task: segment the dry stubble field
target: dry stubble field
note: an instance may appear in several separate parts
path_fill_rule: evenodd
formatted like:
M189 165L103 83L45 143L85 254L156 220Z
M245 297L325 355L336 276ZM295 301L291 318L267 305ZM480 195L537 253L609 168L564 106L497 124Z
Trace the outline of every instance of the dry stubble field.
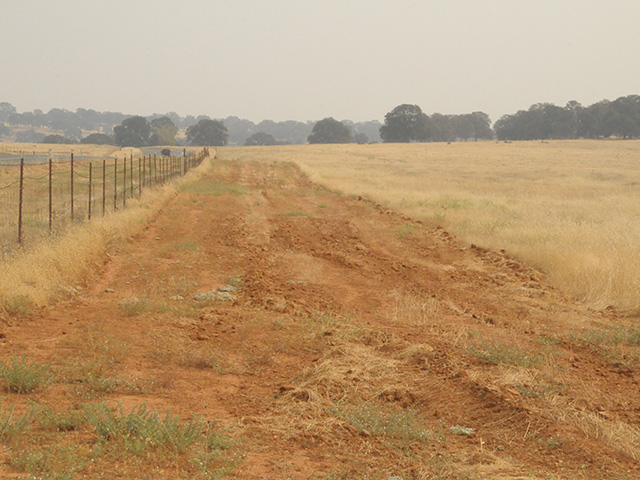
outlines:
M353 196L344 196L310 182L293 163L274 161L273 149L223 149L200 179L185 183L145 230L127 242L113 243L90 277L47 308L5 309L0 336L0 376L4 390L0 415L0 477L5 478L81 479L167 479L204 480L216 478L267 479L632 479L640 477L640 400L637 395L640 363L640 331L632 318L576 302L549 284L544 275L507 254L462 243L430 220L417 221L375 202ZM14 390L26 376L37 381L28 392ZM215 291L213 297L194 299L195 294Z

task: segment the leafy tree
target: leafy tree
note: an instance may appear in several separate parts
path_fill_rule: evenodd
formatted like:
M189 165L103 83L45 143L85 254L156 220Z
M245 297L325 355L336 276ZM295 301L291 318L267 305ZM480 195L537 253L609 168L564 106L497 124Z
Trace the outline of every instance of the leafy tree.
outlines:
M158 118L151 121L151 126L153 133L149 141L149 145L167 145L172 146L176 145L176 141L175 137L178 131L178 130L173 121L165 115L164 117Z
M422 111L418 105L403 104L396 107L390 112L385 115L385 122L380 128L380 136L384 142L402 142L425 141L431 138L429 119Z
M85 137L80 140L80 143L84 144L105 145L113 145L114 141L112 137L108 135L100 133L93 133Z
M134 116L124 120L121 125L114 127L114 139L117 146L124 147L140 147L148 145L151 134L151 127L145 118L140 116Z
M334 144L349 143L352 138L352 130L341 122L329 117L317 122L314 126L311 133L307 139L310 144Z
M186 132L186 136L191 145L206 146L223 146L227 144L228 140L228 131L224 124L221 121L208 119L200 119L198 123L187 128Z
M273 136L269 134L262 132L257 132L247 138L245 142L245 146L258 146L277 145L277 142Z
M2 123L0 123L0 137L7 137L11 134L11 130Z
M40 143L51 144L72 144L77 143L73 140L65 137L61 135L56 134L52 134L45 137L44 137Z
M18 112L17 111L15 107L9 103L7 102L0 102L0 122L4 122L8 121L10 115L11 115Z

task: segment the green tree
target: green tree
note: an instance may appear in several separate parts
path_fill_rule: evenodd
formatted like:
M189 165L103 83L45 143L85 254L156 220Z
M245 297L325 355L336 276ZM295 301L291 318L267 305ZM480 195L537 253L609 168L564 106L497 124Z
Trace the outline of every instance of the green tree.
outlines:
M114 141L112 137L108 135L100 133L93 133L85 137L80 140L80 143L84 144L105 145L113 145Z
M380 128L380 136L384 142L400 142L427 141L431 137L429 117L423 113L418 105L403 104L396 107L390 112L385 115L385 122Z
M49 144L73 144L77 143L75 141L58 134L54 134L44 137L40 143Z
M224 124L221 121L208 119L200 119L198 123L187 128L186 132L186 136L192 145L205 146L223 146L227 144L228 140L228 131Z
M273 136L269 134L262 132L257 132L248 137L245 142L245 146L258 146L275 145L278 143Z
M121 125L114 127L114 139L117 146L124 147L140 147L148 145L151 134L151 127L145 118L140 116L134 116L124 120Z
M352 132L349 127L331 117L329 117L317 122L314 126L311 133L307 139L310 144L338 144L351 142L352 136Z
M173 121L165 115L164 117L158 118L151 121L151 126L153 133L149 141L149 145L164 145L173 146L177 144L175 137L178 131L178 130Z

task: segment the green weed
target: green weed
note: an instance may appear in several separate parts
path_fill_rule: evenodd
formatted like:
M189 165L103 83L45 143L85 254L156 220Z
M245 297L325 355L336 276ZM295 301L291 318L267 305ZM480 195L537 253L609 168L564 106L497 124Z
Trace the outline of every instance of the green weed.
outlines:
M518 346L511 346L496 342L491 342L480 338L480 342L476 345L471 345L467 347L467 353L476 357L494 364L499 364L527 368L533 368L540 364L543 359L543 355L539 352L533 354L526 350Z
M410 223L406 223L406 224L396 227L396 231L399 237L402 238L408 238L414 235L414 225Z
M142 299L135 297L131 297L122 300L118 305L118 308L123 312L125 316L130 317L141 315L145 313L149 310L149 304L146 299Z
M60 413L46 406L35 403L30 411L30 416L42 427L64 432L77 430L82 425L86 422L86 415L82 410L72 409L68 411Z
M7 389L12 392L21 393L30 393L40 387L45 388L53 381L53 377L49 372L50 364L40 365L34 362L28 363L25 355L19 358L13 356L9 365L0 360L0 377L5 381Z
M30 419L29 415L15 415L15 408L13 407L2 408L1 398L0 400L0 440L7 442L11 442L16 437L26 432L29 427Z
M410 409L395 409L383 408L373 403L363 403L353 406L336 406L329 409L329 414L347 421L358 430L375 436L379 436L405 443L416 441L428 441L434 438L433 431L424 427L420 421L416 412Z
M22 295L14 295L4 300L2 305L6 313L10 316L22 316L31 314L35 308L35 306L31 300L31 299L26 296Z
M156 410L149 410L144 403L134 407L127 415L120 404L114 409L109 408L105 403L91 405L85 405L85 411L88 421L94 428L96 433L101 439L121 442L126 450L140 453L147 448L164 447L177 453L182 451L199 440L205 428L205 421L195 416L185 422L180 422L180 418L167 411L163 417Z
M315 216L313 215L315 214L301 211L290 211L280 214L283 216L305 217L310 217Z
M215 180L209 180L207 181L200 181L188 184L185 184L180 187L181 191L194 195L206 195L219 196L227 194L238 195L243 195L249 193L249 188L238 184L226 183Z

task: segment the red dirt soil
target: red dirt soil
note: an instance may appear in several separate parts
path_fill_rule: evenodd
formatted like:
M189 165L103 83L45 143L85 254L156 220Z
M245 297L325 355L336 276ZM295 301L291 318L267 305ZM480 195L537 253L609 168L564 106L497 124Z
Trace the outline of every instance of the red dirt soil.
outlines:
M1 359L21 354L40 363L51 363L57 383L27 397L56 409L93 401L121 402L126 412L140 403L187 418L198 413L235 441L227 458L243 458L227 476L243 479L316 478L614 479L640 478L638 364L631 359L632 347L618 346L615 359L606 345L583 340L590 331L607 331L607 325L628 321L612 311L592 311L547 285L542 275L505 254L463 244L439 227L414 221L367 200L337 195L308 181L292 163L218 161L196 184L183 188L141 235L114 250L78 294L53 306L7 322L2 328ZM202 478L188 462L155 457L136 459L125 457L83 466L75 478ZM113 362L105 369L137 388L118 386L100 392L75 379L78 367L90 360ZM192 296L229 284L239 287L233 301L193 302ZM13 446L3 447L1 478L27 477L10 459ZM96 441L88 426L69 441L90 447ZM4 393L4 403L26 409L25 395ZM127 310L127 304L142 305L140 311Z

